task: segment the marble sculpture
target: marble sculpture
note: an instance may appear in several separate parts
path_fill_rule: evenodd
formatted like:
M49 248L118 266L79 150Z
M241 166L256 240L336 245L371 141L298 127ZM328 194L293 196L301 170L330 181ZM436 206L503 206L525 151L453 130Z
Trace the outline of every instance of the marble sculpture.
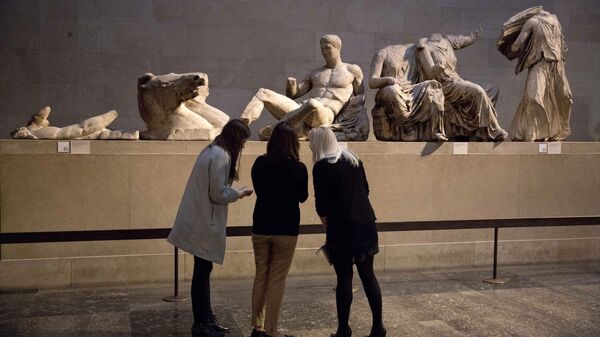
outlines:
M556 16L544 10L540 6L527 9L511 17L503 26L502 32L497 43L499 51L510 60L518 59L515 71L516 75L527 68L528 73L523 96L513 119L510 130L510 135L513 141L556 141L565 139L571 134L570 121L571 107L573 103L571 90L566 76L565 63L567 48L560 23Z
M135 140L139 138L139 131L128 131L110 130L106 128L116 119L118 115L117 111L112 110L104 114L89 118L79 123L63 127L59 127L51 126L48 118L52 109L47 106L32 116L26 127L21 127L11 133L12 138L17 139L46 139L63 140L67 139L74 140L107 139L112 139Z
M321 51L326 63L324 66L313 70L306 75L305 79L299 82L293 77L287 78L286 95L280 94L268 89L261 88L256 93L245 108L240 118L249 124L258 119L264 107L277 119L289 122L300 130L299 136L304 139L311 128L323 126L331 126L338 139L343 141L366 140L369 130L369 121L364 105L365 99L363 83L363 75L359 66L342 62L341 53L342 42L337 35L325 35L320 40ZM272 126L260 129L260 138L264 140L269 138L272 130ZM299 103L293 100L298 98L302 99Z
M388 46L378 51L372 60L369 87L377 90L372 114L375 138L386 141L445 141L449 138L468 137L472 140L504 141L509 135L499 124L495 107L499 91L492 87L484 87L464 79L458 74L455 50L470 46L478 40L482 32L481 28L467 36L434 34L413 44ZM208 76L203 72L157 75L147 72L138 78L138 112L148 128L145 132L106 129L119 116L114 110L65 127L51 126L48 119L51 109L47 106L31 117L27 126L13 131L10 136L17 139L135 139L166 140L213 140L230 118L227 114L205 102L209 93ZM517 59L516 74L528 69L524 93L511 125L510 136L514 141L542 141L563 140L571 134L569 122L573 100L565 69L566 46L560 23L556 16L539 6L529 8L511 17L503 26L497 45L500 52L510 60ZM326 65L312 70L300 81L288 76L285 95L261 87L246 106L240 117L247 125L257 120L265 108L278 120L287 121L298 128L300 137L305 138L312 127L330 126L340 141L359 141L368 139L370 123L366 112L363 73L358 65L343 62L341 56L342 41L337 35L324 35L320 40L320 49ZM273 125L259 130L260 139L269 140Z
M483 30L479 29L467 36L461 35L448 35L434 34L427 38L420 39L417 47L418 51L417 56L419 64L420 78L424 80L436 80L441 83L444 96L444 129L447 137L460 136L469 136L472 140L501 141L508 137L508 133L499 125L495 108L495 101L497 97L497 90L491 88L487 90L475 83L463 79L457 72L457 60L454 50L465 48L476 42Z
M372 111L374 135L378 140L391 141L446 141L443 122L444 108L444 96L441 84L435 80L425 80L420 83L416 57L417 47L414 43L407 45L394 45L383 48L374 56L371 65L371 77L368 82L371 89L378 89L375 98L375 106Z
M195 73L156 75L149 73L144 74L138 78L138 100L139 114L147 126L147 130L140 133L140 139L159 140L211 140L215 138L229 119L228 115L216 108L209 105L205 101L209 93L208 77L205 73Z

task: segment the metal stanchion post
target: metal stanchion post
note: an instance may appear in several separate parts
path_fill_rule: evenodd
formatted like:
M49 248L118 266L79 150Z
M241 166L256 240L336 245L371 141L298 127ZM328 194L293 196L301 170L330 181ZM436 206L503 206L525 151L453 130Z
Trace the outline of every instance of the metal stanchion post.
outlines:
M484 279L483 282L494 284L503 284L508 280L505 278L497 278L497 265L498 245L498 226L494 227L494 241L493 262L493 277L490 279Z
M181 296L179 295L178 286L178 253L178 249L176 246L174 249L174 295L172 296L168 296L163 298L164 301L171 302L181 302L186 301L190 298L188 297Z

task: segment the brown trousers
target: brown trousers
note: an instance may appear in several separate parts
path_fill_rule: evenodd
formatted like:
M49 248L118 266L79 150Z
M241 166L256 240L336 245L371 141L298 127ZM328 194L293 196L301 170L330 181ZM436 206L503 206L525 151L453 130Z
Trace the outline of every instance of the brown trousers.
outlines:
M268 235L263 235L253 234L252 239L255 258L256 272L253 289L252 298L252 311L251 322L252 326L266 331L268 335L273 336L279 335L277 330L279 314L284 293L286 278L290 268L294 253L297 241L297 236Z

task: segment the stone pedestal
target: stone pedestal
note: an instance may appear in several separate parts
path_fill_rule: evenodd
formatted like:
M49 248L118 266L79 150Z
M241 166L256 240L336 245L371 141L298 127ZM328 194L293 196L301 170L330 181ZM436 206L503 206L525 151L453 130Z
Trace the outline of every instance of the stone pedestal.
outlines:
M453 143L416 143L360 142L347 145L363 159L370 185L371 200L379 221L579 216L600 215L600 143L561 143L560 154L539 153L539 143L469 143L467 155L453 155ZM147 228L171 227L186 182L196 156L209 142L193 141L90 141L90 154L81 155L57 153L57 141L0 140L0 231L5 232ZM165 281L172 280L173 248L164 240L52 243L1 245L0 288L51 287L90 284ZM395 269L491 265L493 229L380 233L381 252L376 259L377 269ZM600 226L500 229L499 264L532 263L600 259ZM253 275L253 255L250 237L228 238L225 265L215 267L214 277L249 277ZM323 235L300 236L291 274L334 273L321 256L315 256L315 251L324 241ZM266 151L266 142L248 142L242 155L239 184L251 186L250 169L256 157ZM251 196L231 205L229 209L229 226L250 225L255 198ZM320 223L314 208L313 188L309 185L310 197L301 207L301 223ZM191 279L193 260L190 255L182 254L181 278ZM308 142L301 142L301 159L310 169L312 165Z

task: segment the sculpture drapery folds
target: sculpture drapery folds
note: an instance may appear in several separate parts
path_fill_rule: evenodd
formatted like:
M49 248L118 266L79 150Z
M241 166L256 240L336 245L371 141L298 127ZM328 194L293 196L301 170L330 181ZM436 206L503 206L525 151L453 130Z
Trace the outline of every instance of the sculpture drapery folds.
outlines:
M546 11L539 6L527 9L515 15L506 22L497 43L499 51L510 60L517 59L515 74L527 69L528 73L523 96L513 119L510 130L510 135L513 141L552 141L563 140L571 134L570 117L572 102L572 93L566 76L565 65L567 47L562 32L562 28L556 16Z

